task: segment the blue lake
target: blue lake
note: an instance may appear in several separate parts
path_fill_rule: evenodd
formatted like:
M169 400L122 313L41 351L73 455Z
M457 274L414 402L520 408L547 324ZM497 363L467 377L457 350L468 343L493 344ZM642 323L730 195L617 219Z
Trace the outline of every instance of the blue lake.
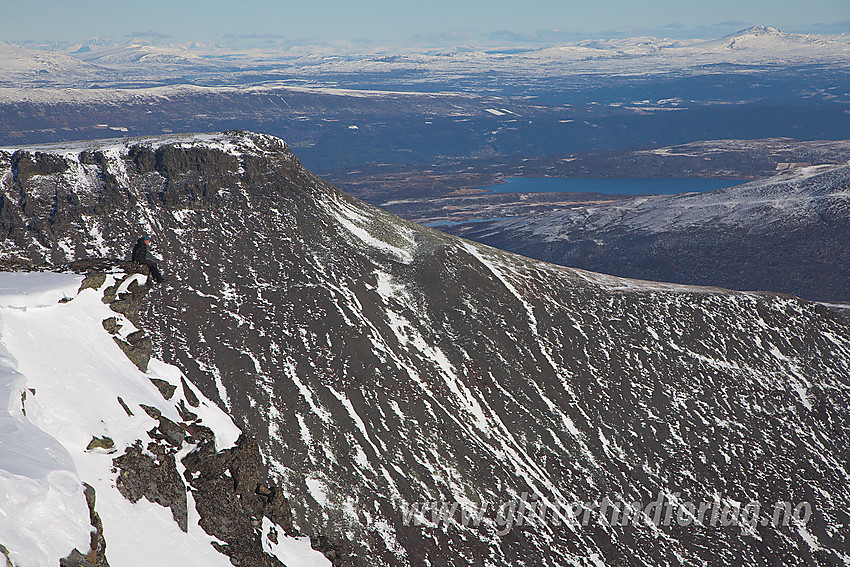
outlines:
M506 178L504 183L480 187L484 189L496 193L566 192L581 192L636 195L641 194L658 194L669 195L690 192L704 192L734 186L745 182L745 180L694 178L562 178L550 177L544 178L524 177Z
M425 226L431 227L452 226L462 224L480 222L488 222L495 221L508 220L512 217L496 217L492 218L482 219L475 218L462 221L456 221L442 220L431 222L425 223L421 223Z

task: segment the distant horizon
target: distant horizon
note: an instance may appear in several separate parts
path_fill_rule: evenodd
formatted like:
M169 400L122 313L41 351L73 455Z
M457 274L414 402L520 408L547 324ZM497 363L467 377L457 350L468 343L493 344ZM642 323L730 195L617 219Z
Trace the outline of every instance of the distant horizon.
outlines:
M99 42L110 45L120 46L138 43L164 47L193 46L238 50L295 49L318 47L350 51L360 49L377 51L408 48L439 49L451 47L492 49L497 48L524 48L533 49L550 46L597 40L622 40L649 37L660 40L697 41L719 39L752 28L774 28L784 33L799 35L836 36L850 36L850 21L846 32L836 32L794 31L773 26L757 24L747 25L741 22L723 24L730 27L722 29L719 24L714 34L706 33L707 28L701 28L702 35L694 35L680 30L674 34L651 33L651 30L609 30L605 32L583 34L576 32L548 32L540 31L526 34L499 32L479 36L472 34L447 35L439 37L417 37L410 41L383 42L363 40L323 40L307 38L286 39L274 37L226 36L217 41L180 40L176 38L148 33L128 34L124 37L99 35L76 40L27 39L18 41L0 40L1 43L39 49L71 50L77 47Z
M576 42L589 39L618 39L647 36L674 39L715 39L752 26L774 27L786 32L825 35L850 33L850 4L845 0L810 0L803 5L777 0L722 0L670 3L663 0L648 0L640 4L625 0L605 0L592 5L574 0L528 0L519 10L514 2L503 0L433 0L426 4L391 3L386 0L362 0L355 5L337 0L321 0L311 3L295 3L272 0L246 0L241 3L151 0L143 4L117 4L103 0L91 0L82 6L56 0L33 0L5 7L0 27L0 41L41 46L79 44L98 38L121 44L135 37L157 44L212 44L235 49L304 47L309 45L404 48L462 45L489 46L537 46Z

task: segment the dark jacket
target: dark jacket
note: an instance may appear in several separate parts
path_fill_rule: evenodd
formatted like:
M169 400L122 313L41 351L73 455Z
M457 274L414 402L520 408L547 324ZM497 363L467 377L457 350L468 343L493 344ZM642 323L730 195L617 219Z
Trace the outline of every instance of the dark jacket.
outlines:
M144 263L147 259L147 255L148 251L147 246L143 238L139 238L133 249L132 256L132 261L138 263Z

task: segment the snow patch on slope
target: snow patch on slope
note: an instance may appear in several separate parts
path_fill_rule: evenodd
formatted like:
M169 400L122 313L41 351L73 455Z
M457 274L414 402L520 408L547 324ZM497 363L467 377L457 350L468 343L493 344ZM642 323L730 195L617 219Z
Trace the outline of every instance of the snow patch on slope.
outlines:
M413 233L394 223L380 222L377 218L366 216L367 212L365 209L356 209L350 204L340 199L336 199L329 203L325 203L327 209L346 230L366 245L391 254L397 258L401 263L410 264L413 260L413 254L411 250L413 243ZM385 233L381 234L375 234L375 227L379 227Z

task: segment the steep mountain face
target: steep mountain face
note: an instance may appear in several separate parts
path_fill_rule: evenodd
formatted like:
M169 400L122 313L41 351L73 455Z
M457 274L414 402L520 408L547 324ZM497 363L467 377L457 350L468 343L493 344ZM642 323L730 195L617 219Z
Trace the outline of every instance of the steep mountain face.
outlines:
M850 232L850 166L823 166L800 169L764 180L710 192L644 198L508 220L447 227L448 232L537 259L621 276L698 285L716 285L733 289L760 290L794 294L813 300L850 301L850 254L845 243Z
M43 147L0 153L3 176L0 229L6 263L46 262L52 266L87 256L125 257L140 232L150 232L171 281L150 291L141 319L162 359L176 365L257 440L266 463L292 502L295 526L338 549L337 565L349 560L361 565L555 565L846 564L850 523L847 437L850 424L850 322L819 305L789 297L625 280L530 260L409 223L346 195L306 171L279 139L246 133L103 141L71 147ZM811 518L784 524L689 524L686 503L761 503L767 521L776 502L811 505ZM599 521L591 509L605 499L630 501L648 513L627 525ZM560 510L543 522L511 522L505 510L529 499ZM683 506L683 520L656 526L646 506L659 499ZM459 506L451 523L415 506L431 501ZM461 522L460 510L470 513L488 505L480 523ZM587 506L588 525L569 516L579 502Z

